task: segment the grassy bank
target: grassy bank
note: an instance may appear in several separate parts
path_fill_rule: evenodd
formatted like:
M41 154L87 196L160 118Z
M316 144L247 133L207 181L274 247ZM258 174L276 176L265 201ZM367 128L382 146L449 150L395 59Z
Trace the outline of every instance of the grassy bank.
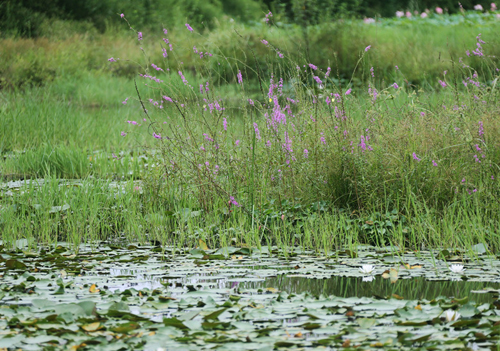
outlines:
M326 253L337 247L355 248L357 244L392 245L415 249L443 246L469 248L478 243L487 243L492 251L498 250L500 141L497 44L492 34L498 22L441 23L432 18L427 22L395 21L369 25L362 22L326 24L303 31L299 28L262 28L226 25L204 33L178 29L167 32L173 51L155 34L144 33L140 42L135 34L110 34L102 36L70 36L64 39L3 40L10 49L5 61L18 64L3 67L2 113L0 123L3 179L44 178L49 181L40 185L7 184L1 192L2 232L4 243L24 238L33 243L65 240L75 243L114 238L160 242L180 247L207 244L211 247L276 245L284 249L295 245ZM79 178L83 181L62 184L57 178ZM162 42L169 55L162 57Z

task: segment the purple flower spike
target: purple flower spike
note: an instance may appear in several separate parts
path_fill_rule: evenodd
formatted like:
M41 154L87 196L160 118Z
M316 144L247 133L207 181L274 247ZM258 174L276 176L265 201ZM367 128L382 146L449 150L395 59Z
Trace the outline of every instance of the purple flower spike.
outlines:
M187 23L185 25L190 32L193 32L193 28Z

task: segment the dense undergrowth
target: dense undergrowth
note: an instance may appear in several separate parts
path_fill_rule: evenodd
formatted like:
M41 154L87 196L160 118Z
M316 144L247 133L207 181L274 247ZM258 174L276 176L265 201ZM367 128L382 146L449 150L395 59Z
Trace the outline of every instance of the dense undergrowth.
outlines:
M44 89L30 87L34 80L4 84L4 101L1 127L3 153L33 147L22 154L6 154L1 173L24 177L45 177L50 181L27 189L16 185L1 192L1 226L4 243L26 237L30 242L91 241L112 237L165 243L178 246L275 245L284 248L297 245L326 253L336 247L354 247L359 243L400 246L414 249L443 246L470 247L479 242L488 244L491 250L498 250L500 141L497 45L491 31L499 26L493 22L481 28L483 35L471 36L471 29L461 24L436 32L432 23L419 26L410 23L369 28L365 23L333 24L310 28L307 38L298 28L256 28L222 26L219 30L206 32L184 28L157 34L133 33L142 50L127 42L124 35L81 38L99 49L79 51L82 44L71 46L76 37L59 40L41 39L38 51L29 50L38 42L27 40L3 40L13 49L7 59L13 62L16 51L26 50L40 59L25 61L50 63L54 68ZM61 184L56 178L85 178L82 182ZM118 151L140 148L146 152L143 156ZM130 180L124 183L93 179L97 177ZM134 75L139 70L135 84L125 77ZM454 30L453 40L447 37L446 29ZM14 67L10 77L20 77ZM133 47L140 54L128 56Z

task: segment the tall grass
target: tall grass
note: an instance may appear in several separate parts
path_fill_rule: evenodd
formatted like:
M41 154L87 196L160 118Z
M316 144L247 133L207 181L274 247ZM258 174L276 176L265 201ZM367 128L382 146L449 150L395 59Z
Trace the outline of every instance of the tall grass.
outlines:
M3 151L32 146L67 144L59 154L66 162L66 167L58 167L59 158L52 148L19 157L18 168L37 176L68 177L64 170L78 165L73 173L82 178L91 173L85 159L98 147L110 152L133 145L148 148L148 174L141 185L130 183L123 196L105 189L108 184L89 181L84 187L59 187L55 178L50 185L3 197L1 230L5 244L23 235L44 243L61 239L77 242L123 236L130 240L156 240L181 247L197 246L199 238L212 247L231 245L275 245L284 249L297 246L328 254L335 248L347 246L354 251L357 244L394 245L416 249L441 246L470 247L479 242L488 243L491 249L498 250L499 189L498 56L492 54L499 47L486 36L433 44L422 33L406 31L421 47L411 46L393 66L375 65L387 58L396 57L408 47L389 40L397 35L382 27L376 36L357 24L346 24L352 36L342 35L315 41L309 35L309 51L305 51L299 30L274 28L254 32L242 26L231 32L169 31L168 40L176 45L166 58L161 55L162 38L145 33L139 54L132 57L143 70L135 84L124 78L109 81L97 66L98 79L94 81L84 72L74 72L68 77L78 77L88 85L56 77L47 90L4 92L4 97L15 97L6 110L11 121L3 124ZM107 116L95 112L84 114L81 107L95 101L100 108L112 100L116 102L104 110ZM343 50L327 56L319 44L333 38ZM53 206L62 206L68 198L75 199L63 216L50 211ZM421 51L440 51L438 59L427 54L407 61ZM485 56L465 56L465 50L477 50L477 42ZM409 80L410 75L425 77L419 89ZM48 206L46 211L33 213L32 204ZM20 126L15 117L28 115L27 123ZM108 63L120 65L128 62L121 52L118 62ZM3 163L14 173L16 161ZM341 28L325 26L310 31ZM350 66L350 76L341 72ZM118 59L117 51L107 54ZM35 127L41 119L45 127Z
M226 202L229 211L243 211L261 226L265 217L257 213L268 208L270 198L282 205L284 200L292 205L326 202L335 208L348 208L362 213L376 209L383 213L394 209L409 217L423 217L414 223L422 222L425 217L442 218L458 204L462 205L462 215L474 213L478 216L490 215L491 208L497 209L499 192L498 181L497 123L494 117L498 110L498 80L497 59L488 53L489 46L478 36L468 51L476 54L447 62L439 80L439 94L413 89L401 68L397 68L391 82L378 79L378 69L374 67L366 90L355 98L352 91L357 89L352 80L344 83L335 68L318 67L307 59L307 54L293 53L267 39L262 42L268 64L265 71L256 59L253 66L240 60L230 61L222 51L213 58L205 56L196 58L202 62L194 80L188 81L183 74L184 66L170 66L170 61L154 61L162 67L178 73L168 73L163 80L146 79L150 91L147 97L137 91L146 119L150 124L149 132L162 152L159 161L165 166L157 176L166 180L166 191L178 191L168 186L171 182L198 201L197 207L210 214L221 201ZM223 95L218 92L221 74L214 62L221 63L234 72L241 98L237 111L225 108ZM246 91L246 71L258 75L261 94L256 98ZM355 72L372 55L371 46L358 48L361 57L353 64ZM370 240L387 244L387 231L375 231ZM464 228L468 243L478 240L477 235ZM162 75L149 67L145 73L146 77ZM252 57L256 53L242 46L241 51ZM399 241L412 241L408 232Z

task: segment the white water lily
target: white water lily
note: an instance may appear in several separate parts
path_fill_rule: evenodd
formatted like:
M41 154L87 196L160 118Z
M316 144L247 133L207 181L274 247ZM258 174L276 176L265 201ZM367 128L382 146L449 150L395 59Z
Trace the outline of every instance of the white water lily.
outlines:
M463 274L465 270L463 265L458 264L454 264L449 267L449 269L454 273Z
M448 322L456 321L462 316L457 311L449 310L447 310L443 313L445 313L445 318L447 323Z
M360 267L359 270L360 272L364 274L371 274L374 270L374 266L372 265L362 265L361 269Z
M362 278L362 281L365 282L371 282L376 278L372 276L366 276Z

